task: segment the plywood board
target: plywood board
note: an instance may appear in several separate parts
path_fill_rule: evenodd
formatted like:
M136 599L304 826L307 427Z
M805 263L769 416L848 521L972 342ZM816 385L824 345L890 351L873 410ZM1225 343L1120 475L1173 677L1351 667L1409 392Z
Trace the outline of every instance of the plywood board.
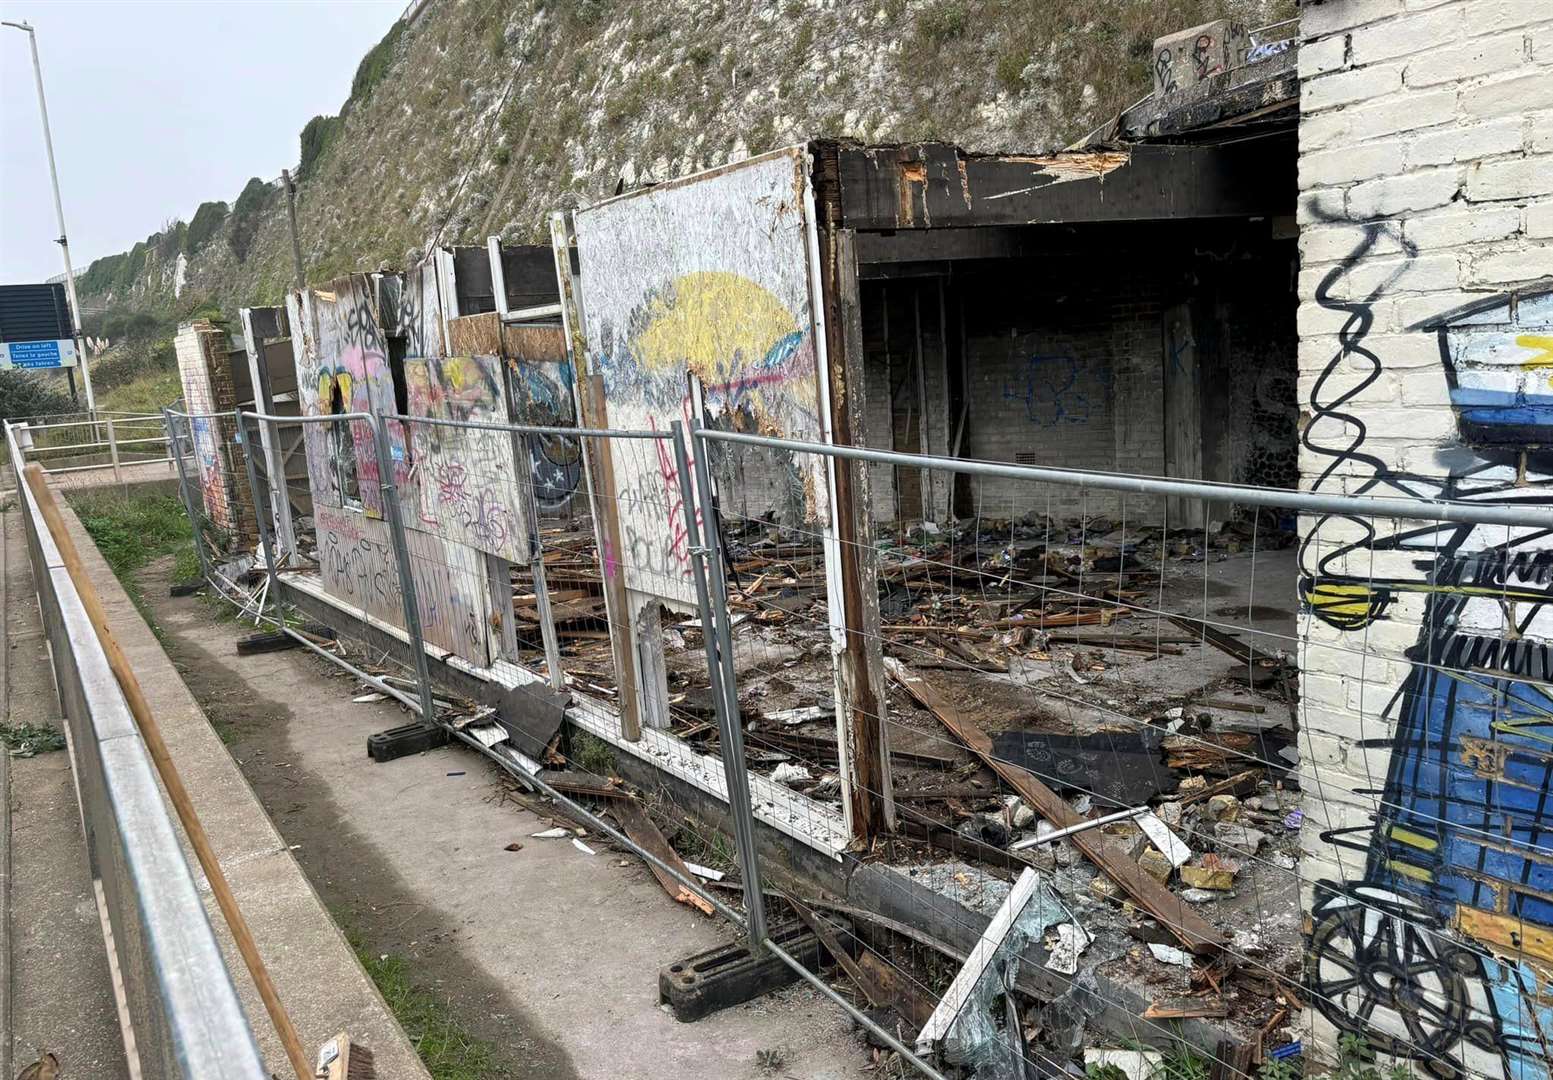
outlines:
M590 363L605 380L609 427L666 430L675 419L692 422L692 377L700 382L712 423L732 429L823 442L809 260L812 223L806 219L807 160L802 148L792 148L605 202L576 213L581 302ZM671 447L638 444L615 456L626 583L638 591L690 604L694 599L678 474ZM827 515L823 462L801 458L790 463L777 516L791 523L823 523Z
M407 529L411 569L417 594L417 608L425 641L482 667L490 662L486 613L489 608L489 596L479 555L462 545L445 543L437 537ZM359 510L319 507L315 512L321 578L326 591L346 605L402 629L405 625L402 589L388 524Z
M526 503L518 480L513 436L505 432L474 430L414 422L410 423L415 499L407 526L515 562L528 561ZM441 420L500 424L509 422L502 364L498 357L455 357L407 360L405 366L409 415Z

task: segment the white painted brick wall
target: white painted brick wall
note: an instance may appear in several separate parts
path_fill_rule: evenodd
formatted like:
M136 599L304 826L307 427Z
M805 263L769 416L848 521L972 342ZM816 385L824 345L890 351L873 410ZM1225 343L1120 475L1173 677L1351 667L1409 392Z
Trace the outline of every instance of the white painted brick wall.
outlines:
M1301 7L1299 394L1308 417L1322 412L1312 396L1322 385L1328 403L1367 381L1364 389L1340 407L1364 425L1363 450L1391 468L1443 479L1464 457L1435 337L1409 328L1465 304L1553 276L1553 0L1307 0ZM1316 622L1301 648L1301 783L1306 809L1301 876L1308 889L1320 880L1352 880L1362 873L1365 857L1321 839L1327 829L1367 825L1387 773L1389 750L1360 743L1389 737L1397 721L1386 708L1411 666L1405 652L1418 641L1425 600L1414 594L1396 603L1384 618L1349 633ZM1408 557L1364 552L1342 560L1354 576L1417 575ZM1320 306L1315 290L1324 284L1335 301L1365 302L1370 322L1359 344L1380 359L1380 374L1352 347L1353 312ZM1317 418L1306 436L1323 447L1342 444L1357 431L1352 425ZM1321 490L1353 490L1375 479L1368 463L1349 462ZM1352 524L1328 521L1315 535L1322 554L1356 538ZM1312 1017L1310 1033L1317 1056L1329 1056L1336 1035L1325 1021ZM1332 459L1302 448L1302 486L1309 487ZM1370 251L1355 258L1368 229L1380 233ZM1302 536L1315 527L1314 519L1301 519Z

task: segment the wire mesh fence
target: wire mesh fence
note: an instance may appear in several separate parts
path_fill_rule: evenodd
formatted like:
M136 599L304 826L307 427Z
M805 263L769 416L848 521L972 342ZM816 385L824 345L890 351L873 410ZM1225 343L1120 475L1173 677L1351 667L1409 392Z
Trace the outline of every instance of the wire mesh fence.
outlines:
M877 453L709 431L598 431L507 424L469 417L167 417L207 573L235 587L231 595L509 771L517 800L539 797L646 860L676 899L738 922L753 945L799 967L793 936L810 929L848 977L822 989L855 1015L895 1063L928 1075L1051 1075L1113 1047L1189 1053L1220 1076L1251 1075L1265 1061L1331 1050L1344 1035L1431 1076L1525 1076L1553 1031L1540 949L1553 922L1547 631L1548 500L1510 481L1466 501L1383 500ZM566 731L520 751L493 707L447 684L447 672L566 692ZM774 854L776 835L854 867L844 899L823 899ZM956 513L944 522L901 519L895 493L919 484L947 492ZM683 784L725 802L720 821L684 806ZM302 624L327 609L333 632Z
M1523 946L1550 925L1553 841L1544 809L1549 785L1546 606L1547 499L1512 479L1457 504L1337 498L1178 483L939 462L945 485L961 484L970 513L946 526L917 522L884 526L855 560L879 586L878 624L841 624L815 584L840 538L817 523L726 515L746 639L781 675L742 681L752 758L820 802L860 776L837 766L851 726L870 720L888 748L869 795L893 801L896 829L884 859L918 881L934 874L965 909L986 915L1006 891L990 869L1010 856L1042 876L1000 951L931 1045L964 1066L1023 1056L1032 1067L1077 1045L1053 1045L1050 1004L1023 1013L1003 992L1022 969L1039 966L1054 998L1072 997L1049 978L1126 964L1143 1010L1124 1040L1159 1045L1181 1039L1180 1020L1204 1018L1263 1057L1334 1046L1343 1035L1433 1075L1516 1076L1546 1060L1550 1032L1546 973ZM867 637L893 678L882 707L860 718L856 693L838 707L828 666L793 663L839 633ZM860 457L884 491L936 470L931 459L816 449L842 469ZM1197 1045L1215 1067L1244 1070L1214 1045ZM702 433L735 451L771 441ZM1052 843L1042 835L1077 825L1100 826ZM1129 978L1120 978L1111 1004L1126 1006ZM1025 1045L1025 1030L1043 1031L1045 1047Z

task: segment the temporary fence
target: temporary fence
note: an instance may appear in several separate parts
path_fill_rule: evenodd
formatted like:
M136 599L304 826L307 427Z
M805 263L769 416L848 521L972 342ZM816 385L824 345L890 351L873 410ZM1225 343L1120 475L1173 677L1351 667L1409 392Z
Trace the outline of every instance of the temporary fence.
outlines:
M1223 1077L1253 1073L1256 1061L1331 1048L1342 1034L1438 1075L1518 1076L1546 1057L1553 1026L1543 949L1553 922L1552 728L1546 619L1553 588L1553 507L1511 470L1452 500L1411 485L1342 474L1335 490L1290 491L834 447L711 430L611 431L360 413L302 419L242 413L227 449L331 439L330 470L299 485L270 454L242 454L259 564L227 573L234 551L206 552L205 568L290 635L401 701L632 852L822 990L921 1074L966 1067L985 1077L1048 1073L1082 1049L1088 1021L1117 1046L1190 1046ZM549 782L542 761L490 732L485 708L434 685L428 654L455 668L571 691L569 761L586 732L726 801L742 906L616 816L617 828ZM815 903L845 918L818 925L864 998L860 1006L808 970L781 943L803 904L766 886L793 876L761 855L762 822L836 856L854 835L873 881L874 909ZM302 628L287 604L308 588L325 594L351 647ZM185 467L184 496L207 544L225 543L196 474ZM713 826L679 811L675 821L692 853L727 851ZM194 418L167 416L178 463L199 455ZM885 525L906 502L944 508L944 520ZM926 891L936 927L909 925ZM901 1022L879 1022L885 1000Z
M75 586L20 470L28 455L15 438L17 425L5 424L30 561L53 664L94 889L101 916L131 1075L160 1078L265 1077L262 1061L153 770L152 763Z

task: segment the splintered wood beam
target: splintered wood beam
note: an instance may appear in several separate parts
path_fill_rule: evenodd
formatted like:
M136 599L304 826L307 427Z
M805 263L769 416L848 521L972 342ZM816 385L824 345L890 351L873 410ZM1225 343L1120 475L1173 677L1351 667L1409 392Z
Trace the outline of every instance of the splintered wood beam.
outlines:
M631 841L671 867L687 879L694 880L692 873L639 803L632 799L620 799L611 806L611 811L620 822L623 830ZM710 902L656 864L648 861L648 867L668 895L678 902L695 908L708 916L712 915L714 910Z
M865 847L881 834L895 831L896 817L887 744L887 710L878 601L878 560L871 527L868 467L858 462L833 458L834 500L827 544L834 549L838 581L829 581L831 619L839 618L843 633L842 646L836 655L837 720L845 798L844 810L854 842ZM826 300L826 370L832 441L839 446L864 444L864 346L853 232L828 228L820 230L822 295Z
M1213 955L1224 949L1225 937L1164 885L1146 873L1137 862L1112 845L1095 828L1072 836L1068 839L1132 899L1172 933L1189 950L1198 955ZM976 755L1016 791L1032 809L1059 829L1083 824L1087 819L1075 812L1057 793L1028 771L995 756L991 738L923 678L892 657L885 662L890 673L917 702L930 711Z

